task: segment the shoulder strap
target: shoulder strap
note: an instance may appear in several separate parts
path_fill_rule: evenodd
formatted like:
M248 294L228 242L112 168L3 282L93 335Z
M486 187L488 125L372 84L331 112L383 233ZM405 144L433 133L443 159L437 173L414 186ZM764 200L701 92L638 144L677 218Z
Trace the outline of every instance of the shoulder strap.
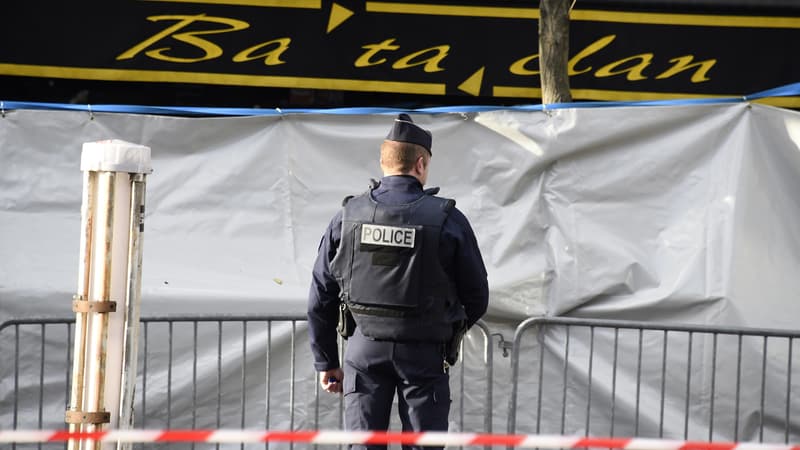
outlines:
M442 197L434 197L439 193L440 189L439 187L433 187L423 190L424 194L438 199L442 201L441 206L442 210L447 214L456 206L456 200Z
M371 178L368 187L368 191L366 192L370 192L375 189L376 189L380 186L381 182L382 181ZM343 199L342 204L343 208L352 198L356 197L353 195L348 195ZM438 192L438 188L436 188L437 190Z

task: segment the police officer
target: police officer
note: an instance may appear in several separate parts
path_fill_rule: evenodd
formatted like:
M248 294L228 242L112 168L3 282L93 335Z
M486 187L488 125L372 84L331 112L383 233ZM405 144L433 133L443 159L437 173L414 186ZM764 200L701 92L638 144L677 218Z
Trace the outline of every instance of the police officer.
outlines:
M455 201L435 196L439 188L424 190L431 158L432 133L416 125L408 114L399 114L381 147L380 162L384 177L360 195L346 198L343 207L332 219L321 240L313 271L308 307L310 345L323 390L334 393L344 392L346 430L388 430L394 394L398 396L398 410L404 431L447 431L450 402L448 366L455 361L447 348L457 346L458 335L472 325L485 313L488 302L487 274L473 231L467 219L455 206ZM337 343L337 327L341 319L345 324L351 316L356 330L349 330L343 370L340 366ZM353 448L379 449L387 446L353 446Z

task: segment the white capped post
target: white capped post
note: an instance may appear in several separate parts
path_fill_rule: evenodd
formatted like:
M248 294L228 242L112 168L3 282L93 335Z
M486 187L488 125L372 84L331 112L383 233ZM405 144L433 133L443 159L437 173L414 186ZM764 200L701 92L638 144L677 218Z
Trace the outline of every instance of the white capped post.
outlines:
M64 416L71 432L90 432L102 430L104 423L113 429L126 429L132 426L133 392L135 387L139 317L146 175L152 172L150 148L118 139L84 143L81 158L81 169L84 173L81 213L80 261L77 293L73 298L73 310L76 314L70 405ZM100 441L69 440L69 450L99 450ZM105 443L106 448L114 448L115 444Z

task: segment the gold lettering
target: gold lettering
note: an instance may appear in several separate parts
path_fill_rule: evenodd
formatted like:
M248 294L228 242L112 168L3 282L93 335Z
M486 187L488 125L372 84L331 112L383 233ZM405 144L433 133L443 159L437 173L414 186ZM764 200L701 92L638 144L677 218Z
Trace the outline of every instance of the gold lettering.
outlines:
M404 69L420 65L424 65L424 72L435 72L445 70L438 65L448 54L450 47L449 45L441 45L421 50L408 55L396 61L391 67L395 69ZM423 59L417 62L411 62L416 58L430 52L435 52L436 54L427 59Z
M627 79L631 81L643 80L648 78L644 73L646 69L652 65L655 57L653 53L642 53L608 63L592 74L594 77L601 78L625 74ZM691 77L693 83L705 82L710 80L708 73L716 63L717 59L711 59L700 61L694 61L694 55L686 55L668 60L673 65L655 77L655 79L666 79L683 72L693 70ZM571 58L568 63L568 75L572 76L591 72L595 69L589 64L578 68L582 61L608 46L616 39L616 35L611 34L598 39L583 49ZM541 74L534 62L540 58L540 54L532 54L519 59L512 63L509 67L509 72L515 75L530 76Z
M279 38L250 47L236 54L233 58L233 62L244 62L262 58L264 58L264 64L268 66L284 64L286 62L279 59L280 57L289 47L291 40L290 38ZM273 49L260 54L252 54L255 52L273 44L276 44L276 48Z
M592 70L592 67L590 66L582 70L576 69L576 67L581 60L599 51L611 43L616 37L616 35L609 35L595 41L573 57L570 60L568 64L568 75L576 75L588 72Z
M119 55L116 60L131 59L147 48L161 40L170 37L193 46L203 51L203 56L194 58L171 56L166 54L172 47L164 47L144 52L146 55L154 59L172 62L189 63L213 59L219 57L223 52L221 47L207 40L196 36L238 31L249 27L248 22L226 18L205 16L205 14L191 16L179 15L149 16L147 19L153 22L164 20L177 20L177 23L154 35ZM175 33L195 22L210 22L228 25L224 28L200 31L192 31L180 33Z
M363 67L377 65L384 63L387 59L383 58L376 61L369 60L381 50L388 50L392 51L400 48L400 45L391 45L397 39L391 38L377 44L369 44L361 47L368 50L357 59L355 63L355 67Z
M686 56L671 59L669 62L674 64L673 67L656 76L656 79L663 79L671 77L683 71L696 67L698 68L691 77L691 81L694 83L708 81L711 79L707 75L708 71L715 65L717 59L711 59L703 61L699 61L695 63L691 63L694 58L691 54Z
M530 62L539 58L539 54L535 54L523 58L515 62L511 65L509 69L511 73L518 75L538 75L540 72L537 70L527 69L525 66Z
M646 79L647 77L641 74L647 66L649 66L653 58L653 53L646 53L644 54L636 55L613 62L600 68L595 74L595 76L600 78L623 74L623 73L628 72L627 79L631 81ZM636 61L637 59L639 63L627 68L618 68L629 62Z

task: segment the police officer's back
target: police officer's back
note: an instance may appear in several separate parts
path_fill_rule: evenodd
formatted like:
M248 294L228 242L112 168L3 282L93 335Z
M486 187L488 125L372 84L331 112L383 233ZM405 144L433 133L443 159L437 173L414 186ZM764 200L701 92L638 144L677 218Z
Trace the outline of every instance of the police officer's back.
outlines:
M381 167L385 176L362 194L345 199L342 209L333 217L321 241L313 272L308 308L309 332L315 368L320 372L320 382L325 391L345 393L345 421L347 430L384 430L388 428L394 394L398 395L399 415L405 431L447 431L450 402L447 351L454 335L475 323L487 309L488 291L486 272L472 228L453 200L436 196L438 189L424 190L431 157L431 134L414 123L408 114L399 114L381 148ZM343 367L340 367L336 332L343 312L351 315L356 328L349 337Z

